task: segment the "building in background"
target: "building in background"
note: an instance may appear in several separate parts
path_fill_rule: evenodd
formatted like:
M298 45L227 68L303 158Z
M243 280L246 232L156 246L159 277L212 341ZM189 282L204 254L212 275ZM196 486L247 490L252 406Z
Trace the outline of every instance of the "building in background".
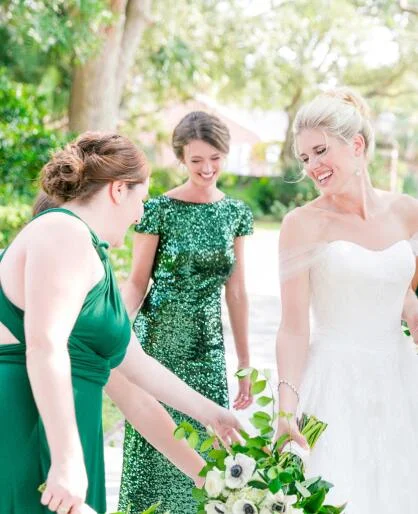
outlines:
M278 166L282 141L284 140L287 123L286 114L280 111L276 112L264 112L258 111L250 112L217 104L211 97L199 96L183 104L177 104L162 110L161 117L167 132L171 134L175 126L185 115L192 111L201 110L218 116L229 128L231 135L230 153L225 167L227 171L241 175L262 176L278 174ZM178 164L169 144L164 142L159 144L158 155L158 165L164 167L176 167Z

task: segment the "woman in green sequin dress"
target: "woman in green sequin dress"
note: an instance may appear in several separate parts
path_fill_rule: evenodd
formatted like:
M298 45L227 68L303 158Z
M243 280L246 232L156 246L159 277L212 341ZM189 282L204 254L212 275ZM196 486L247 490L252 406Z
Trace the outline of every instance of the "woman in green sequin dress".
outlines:
M162 363L199 392L225 407L229 405L221 314L221 290L226 283L226 296L238 359L237 367L249 366L248 342L247 338L248 308L244 280L244 265L243 261L244 237L252 233L253 217L245 203L225 196L216 186L223 159L229 151L229 131L219 119L202 112L196 112L184 117L173 133L173 145L175 153L188 169L189 179L184 185L146 203L143 220L136 227L133 270L122 292L129 312L136 311L145 294L151 276L153 284L134 323L134 329L145 351ZM191 495L193 483L159 454L127 423L125 428L124 459L119 508L124 509L130 504L132 514L140 513L145 506L161 500L163 509L173 514L196 514L196 504ZM239 382L239 392L234 404L235 409L246 408L251 402L248 380ZM170 413L176 422L187 420L201 431L202 427L171 408Z
M128 226L140 218L143 198L148 191L148 168L141 153L128 139L112 134L87 133L54 155L42 172L42 186L60 207L43 211L27 225L0 257L0 514L45 514L49 512L79 514L84 501L99 513L106 512L101 407L103 387L109 379L108 392L121 407L128 419L190 476L196 480L202 461L201 457L187 449L185 441L175 442L172 437L174 423L158 402L142 390L206 423L214 422L227 436L236 424L229 412L191 390L174 375L142 351L133 334L106 251L109 244L102 241L103 236L114 246L121 244ZM47 487L41 496L37 489L44 481Z

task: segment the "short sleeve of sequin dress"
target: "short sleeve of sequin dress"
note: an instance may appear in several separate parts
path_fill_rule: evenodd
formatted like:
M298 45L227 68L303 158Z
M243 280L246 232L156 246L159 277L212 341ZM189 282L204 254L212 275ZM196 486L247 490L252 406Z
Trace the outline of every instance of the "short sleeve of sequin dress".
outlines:
M253 229L253 219L251 211L243 202L226 197L214 203L198 204L161 196L148 202L141 222L136 228L137 232L158 235L159 239L152 274L152 285L146 297L141 310L134 323L134 329L145 351L159 361L192 387L221 405L228 407L228 394L223 334L221 318L221 294L222 288L232 273L235 265L234 238L251 234ZM173 514L195 514L197 505L191 497L192 482L142 439L128 423L125 434L123 475L121 487L120 508L124 509L131 503L132 513L140 512L149 504L162 500L162 510L168 510ZM177 423L185 419L183 415L169 408L170 413Z

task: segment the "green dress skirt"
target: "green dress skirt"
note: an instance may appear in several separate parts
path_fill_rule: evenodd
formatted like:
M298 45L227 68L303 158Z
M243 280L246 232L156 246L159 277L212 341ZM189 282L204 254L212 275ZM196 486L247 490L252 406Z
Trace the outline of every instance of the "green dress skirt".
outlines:
M105 273L103 278L87 295L70 337L68 346L71 360L72 380L77 423L83 450L88 479L87 503L99 513L104 513L106 509L102 423L102 390L109 377L110 369L119 364L124 357L131 333L130 323L119 293L118 287L110 266L106 250L108 245L91 232L92 242L102 261ZM45 514L51 512L40 503L40 494L37 490L38 486L46 480L50 464L50 455L43 425L33 397L27 373L25 353L24 312L8 300L0 286L0 322L6 326L20 343L0 345L0 514ZM62 209L54 209L41 213L46 216L51 211L75 216L72 212ZM7 249L0 256L0 261L7 253Z
M227 407L228 403L225 357L221 316L221 289L233 271L235 261L234 242L236 237L251 234L253 221L251 212L245 204L227 197L218 202L202 204L191 203L161 196L147 202L142 220L136 228L138 232L159 235L159 241L152 274L153 284L134 323L134 329L145 351L154 357L197 391L221 405ZM140 436L130 424L126 422L125 433L123 469L120 497L120 509L126 509L130 504L132 514L138 514L148 506L158 501L162 502L161 511L169 510L171 514L191 514L196 512L196 504L191 495L193 483ZM177 411L167 409L177 423L187 419L199 430L203 428Z

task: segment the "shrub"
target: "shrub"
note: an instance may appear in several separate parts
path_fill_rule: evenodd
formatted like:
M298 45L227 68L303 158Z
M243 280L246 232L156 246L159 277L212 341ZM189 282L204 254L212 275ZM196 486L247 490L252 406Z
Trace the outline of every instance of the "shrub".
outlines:
M8 203L11 198L25 197L32 198L36 190L38 174L43 165L49 160L50 151L64 144L67 138L60 133L46 128L43 120L47 114L42 104L42 99L36 95L34 87L14 82L9 79L5 70L0 67L0 195L2 204Z
M15 204L7 206L0 206L0 248L5 248L11 241L17 233L29 219L31 215L31 206L27 204Z

